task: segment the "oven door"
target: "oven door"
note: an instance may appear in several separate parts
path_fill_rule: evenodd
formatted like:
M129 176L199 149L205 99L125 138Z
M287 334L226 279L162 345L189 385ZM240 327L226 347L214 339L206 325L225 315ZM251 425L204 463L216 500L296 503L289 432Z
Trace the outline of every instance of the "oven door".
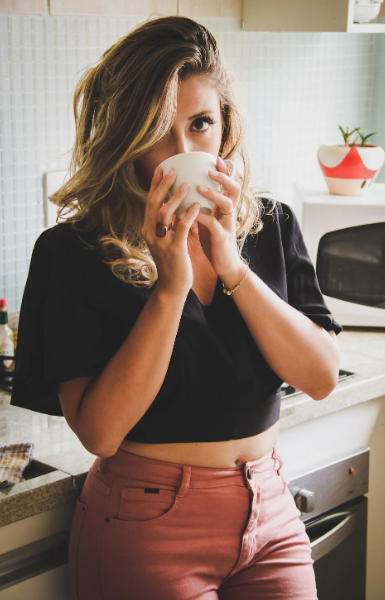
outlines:
M318 600L365 600L366 570L367 505L367 499L364 495L355 500L340 506L308 522L304 521L305 527L310 540L318 595Z

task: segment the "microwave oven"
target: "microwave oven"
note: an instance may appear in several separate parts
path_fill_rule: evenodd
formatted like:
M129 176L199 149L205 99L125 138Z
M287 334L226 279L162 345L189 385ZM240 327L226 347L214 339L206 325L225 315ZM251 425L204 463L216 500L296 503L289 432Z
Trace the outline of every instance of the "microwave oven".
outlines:
M385 183L373 183L363 196L346 196L330 194L322 188L306 187L294 183L293 198L293 208L300 224L305 244L316 271L319 284L326 303L335 318L342 326L365 327L385 327Z

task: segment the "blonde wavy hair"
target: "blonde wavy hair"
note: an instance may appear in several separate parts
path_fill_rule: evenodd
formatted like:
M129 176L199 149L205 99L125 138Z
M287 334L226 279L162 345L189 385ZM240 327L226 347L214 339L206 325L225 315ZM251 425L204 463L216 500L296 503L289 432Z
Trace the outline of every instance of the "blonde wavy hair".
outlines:
M219 154L223 159L230 158L237 164L237 179L241 186L241 197L237 207L237 245L240 257L246 237L263 229L264 202L251 182L250 164L245 145L246 118L238 107L228 71L214 37L204 26L187 17L179 15L148 19L119 40L103 53L98 63L84 72L75 88L73 102L75 122L75 136L69 172L70 177L49 199L59 207L56 222L65 214L72 213L65 219L77 231L95 233L95 245L87 245L100 251L103 262L109 266L116 277L137 287L151 287L157 280L157 269L147 244L141 234L148 192L141 186L136 162L170 131L176 114L178 89L182 81L194 75L204 76L215 85L219 97L224 126ZM273 212L277 200L272 199L269 214Z

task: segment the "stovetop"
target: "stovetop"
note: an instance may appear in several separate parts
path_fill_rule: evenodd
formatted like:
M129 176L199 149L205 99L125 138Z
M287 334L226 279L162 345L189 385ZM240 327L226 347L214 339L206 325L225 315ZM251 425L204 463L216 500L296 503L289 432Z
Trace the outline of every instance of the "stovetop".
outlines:
M302 393L299 389L292 386L285 382L281 386L281 395L282 399L296 395ZM340 369L339 371L338 382L352 377L356 376L356 373Z

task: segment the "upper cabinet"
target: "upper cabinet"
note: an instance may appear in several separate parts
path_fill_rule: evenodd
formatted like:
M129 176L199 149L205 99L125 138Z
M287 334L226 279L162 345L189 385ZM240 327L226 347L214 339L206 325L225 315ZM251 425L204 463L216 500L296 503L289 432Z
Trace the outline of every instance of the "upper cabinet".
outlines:
M243 0L243 27L244 31L275 32L358 32L366 33L385 32L385 0L381 5L380 12L375 20L367 23L353 23L355 0Z

